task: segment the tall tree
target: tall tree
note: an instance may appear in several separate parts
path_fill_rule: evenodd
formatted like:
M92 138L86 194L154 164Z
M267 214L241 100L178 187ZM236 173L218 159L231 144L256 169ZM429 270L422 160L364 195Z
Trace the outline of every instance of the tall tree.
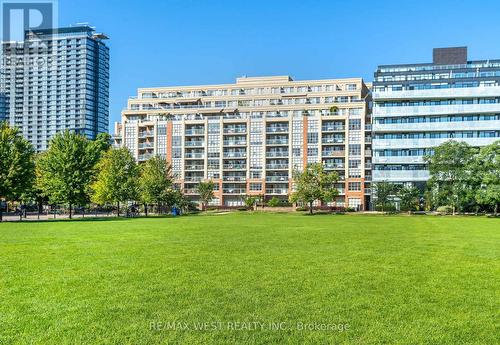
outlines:
M5 123L0 123L0 202L3 198L7 201L17 201L23 199L24 196L29 194L32 189L34 182L34 174L35 170L34 159L34 150L31 144L26 140L22 136L17 128L10 127ZM0 205L0 221L2 221L2 205Z
M139 170L134 158L126 147L117 149L111 149L105 152L97 165L97 169L98 173L95 181L92 185L92 195L91 199L94 203L104 205L102 204L112 203L117 205L118 216L120 216L120 204L132 200L136 200L138 195L138 185L137 181L139 174Z
M324 169L322 164L314 163L315 164L310 164L301 172L296 172L294 175L294 181L296 185L296 191L290 195L290 202L301 202L308 205L310 214L313 214L313 202L318 201L325 202L333 200L338 194L338 189L336 188L336 184L339 178L337 172L326 172Z
M471 167L474 158L475 150L466 143L450 140L433 149L435 154L424 158L428 164L431 177L427 183L431 186L431 190L435 190L446 203L453 208L453 215L457 210L461 211L463 207L472 201L473 195L471 186L474 178Z
M92 181L97 157L95 150L94 144L84 136L68 131L58 133L51 141L49 148L45 153L41 154L37 162L36 172L37 176L37 185L43 195L47 197L50 203L55 204L67 204L69 207L69 216L71 219L74 205L83 205L89 202L90 185Z
M208 204L214 197L214 184L211 180L206 182L200 182L198 185L197 189L200 196L200 199L202 203L202 209L205 210Z
M155 156L149 160L140 167L139 188L141 200L144 204L146 213L147 215L147 205L155 203L160 210L162 205L171 199L171 191L173 183L173 178L171 166L165 159L159 156Z
M374 198L375 206L383 212L385 212L394 205L394 199L397 194L398 190L398 186L394 184L386 181L382 181L374 184L373 188L374 194Z
M498 206L500 203L500 141L495 142L482 148L481 149L474 162L474 175L479 179L478 187L475 191L475 198L478 204L488 206L494 209L495 214L498 214Z
M406 211L412 211L416 210L419 205L420 201L420 194L421 194L419 189L413 186L406 186L399 189L397 195L400 200L401 210Z

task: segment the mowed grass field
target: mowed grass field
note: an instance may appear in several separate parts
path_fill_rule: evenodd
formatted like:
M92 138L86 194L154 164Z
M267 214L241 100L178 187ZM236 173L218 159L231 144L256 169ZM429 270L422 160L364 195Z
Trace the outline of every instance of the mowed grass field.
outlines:
M40 223L0 223L0 344L338 344L498 344L500 331L500 220L468 217L329 215L306 216L301 214L233 213L233 214L121 220L40 222Z

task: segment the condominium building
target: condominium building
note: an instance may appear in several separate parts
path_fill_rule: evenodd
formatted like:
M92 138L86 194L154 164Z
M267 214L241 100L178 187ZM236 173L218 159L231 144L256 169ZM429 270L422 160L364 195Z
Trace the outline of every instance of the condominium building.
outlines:
M6 121L11 125L19 128L26 139L32 143L37 151L47 150L50 139L58 132L68 129L84 135L92 139L99 133L107 132L109 115L109 50L104 41L107 37L103 34L96 33L92 27L83 25L74 27L26 31L23 42L3 42L0 85L0 121Z
M292 173L303 168L310 163L322 163L328 171L337 171L340 177L338 188L340 195L332 204L364 209L369 202L371 173L371 136L365 130L370 124L369 91L361 78L346 79L294 81L288 76L238 78L234 84L178 87L140 88L137 97L129 98L127 108L122 111L122 122L115 124L115 144L128 148L140 163L155 155L165 157L172 165L179 187L194 200L197 200L197 184L201 181L211 180L215 182L216 196L212 204L232 206L242 205L244 195L258 195L268 199L275 197L286 200L293 189Z
M423 186L430 176L423 159L424 155L433 153L433 148L451 139L464 142L477 147L486 145L500 139L500 60L489 60L467 61L467 47L433 49L433 63L393 65L383 65L378 67L373 84L373 162L374 166L373 177L375 182L384 181L413 184Z

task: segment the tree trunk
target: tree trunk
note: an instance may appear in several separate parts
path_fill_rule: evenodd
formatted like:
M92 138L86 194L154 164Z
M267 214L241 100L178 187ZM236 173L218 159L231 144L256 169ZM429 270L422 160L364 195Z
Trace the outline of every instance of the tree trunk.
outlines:
M145 202L144 206L145 214L146 218L148 215L148 206Z
M70 202L69 207L69 219L72 219L72 205Z
M496 203L495 206L494 211L494 215L497 216L498 214L498 203Z
M117 202L117 216L120 217L120 202Z
M0 222L4 221L3 220L3 211L1 203L0 204Z
M312 216L313 212L313 202L309 202L309 212Z

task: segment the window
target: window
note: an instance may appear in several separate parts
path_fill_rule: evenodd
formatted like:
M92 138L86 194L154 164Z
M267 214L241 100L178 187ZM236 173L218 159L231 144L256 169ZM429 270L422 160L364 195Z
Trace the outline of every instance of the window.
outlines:
M349 182L348 185L348 190L351 191L361 191L361 182Z
M250 191L261 191L262 189L262 183L250 183L249 186Z

